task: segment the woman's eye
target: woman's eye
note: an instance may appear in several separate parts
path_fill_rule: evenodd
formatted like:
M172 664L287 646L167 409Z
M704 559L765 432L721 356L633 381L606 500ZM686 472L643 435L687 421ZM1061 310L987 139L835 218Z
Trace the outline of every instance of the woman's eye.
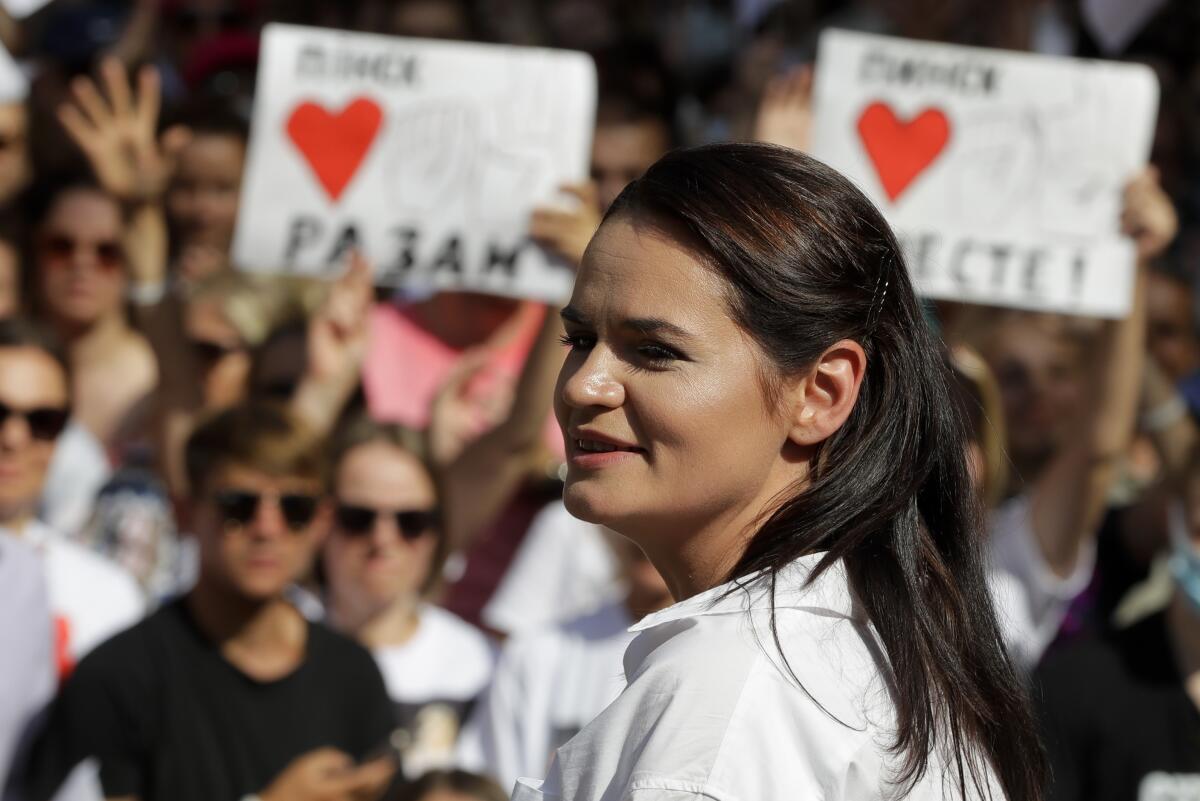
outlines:
M646 360L656 363L664 363L674 361L679 359L680 355L671 349L661 345L653 343L646 343L638 347L638 351Z
M560 337L560 342L565 346L569 347L574 350L586 350L591 348L594 343L594 337L583 334L573 334L569 333Z

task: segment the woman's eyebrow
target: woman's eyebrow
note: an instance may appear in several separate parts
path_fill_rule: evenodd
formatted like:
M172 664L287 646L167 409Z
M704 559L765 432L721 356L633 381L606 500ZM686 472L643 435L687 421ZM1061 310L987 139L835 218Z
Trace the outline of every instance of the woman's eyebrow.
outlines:
M629 318L621 322L622 327L631 329L643 335L660 334L665 333L679 339L687 340L692 338L692 334L687 330L676 324L660 318Z
M569 305L560 310L560 316L564 321L572 323L583 326L589 325L586 319L582 312Z

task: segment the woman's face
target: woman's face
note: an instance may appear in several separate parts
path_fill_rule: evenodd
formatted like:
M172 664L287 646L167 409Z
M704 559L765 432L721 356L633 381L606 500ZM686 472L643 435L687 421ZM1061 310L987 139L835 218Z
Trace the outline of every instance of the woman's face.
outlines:
M437 497L432 479L420 461L405 450L384 442L370 442L350 450L342 459L335 478L335 505L366 508L376 512L373 525L363 532L350 531L339 522L340 514L336 514L332 535L326 543L325 564L335 605L346 604L352 607L341 612L357 615L383 607L400 598L417 599L431 569L438 534L431 528L414 537L403 537L394 513L398 511L430 511L436 507Z
M564 319L571 348L559 377L554 408L567 444L568 468L564 501L572 514L630 536L649 553L679 547L678 538L725 521L735 525L767 507L775 495L803 476L804 466L786 455L791 420L768 399L763 379L770 369L766 355L731 318L722 279L664 236L619 217L604 223L585 255ZM672 542L657 541L675 531Z
M37 241L37 272L44 301L54 317L71 325L87 326L112 313L121 311L125 282L122 244L123 224L118 203L101 193L88 188L66 190L55 200L38 232Z
M1013 316L1000 323L993 335L993 344L988 353L988 360L1000 386L1009 440L1008 448L1018 463L1046 459L1063 442L1081 407L1083 384L1078 348L1062 333L1040 319Z

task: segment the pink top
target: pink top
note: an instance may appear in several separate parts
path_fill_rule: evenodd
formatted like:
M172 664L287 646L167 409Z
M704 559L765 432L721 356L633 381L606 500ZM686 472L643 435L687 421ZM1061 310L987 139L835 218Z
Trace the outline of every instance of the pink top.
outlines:
M463 353L444 343L422 327L408 311L393 304L376 304L371 313L369 346L364 368L363 379L369 411L375 419L423 430L429 423L431 403ZM514 332L503 341L492 343L492 360L468 386L468 397L480 406L478 433L482 434L485 427L484 403L495 393L511 391L544 319L545 306L528 301L517 308ZM561 458L565 455L562 435L551 413L547 421L544 439L551 452Z

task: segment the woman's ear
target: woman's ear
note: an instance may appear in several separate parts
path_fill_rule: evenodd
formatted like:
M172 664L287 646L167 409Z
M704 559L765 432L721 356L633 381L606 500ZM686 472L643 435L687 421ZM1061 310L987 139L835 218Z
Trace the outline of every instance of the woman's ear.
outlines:
M810 446L824 441L840 428L853 410L866 369L866 356L862 346L852 340L841 340L830 347L820 356L808 374L794 384L790 392L791 426L788 439L797 445Z

